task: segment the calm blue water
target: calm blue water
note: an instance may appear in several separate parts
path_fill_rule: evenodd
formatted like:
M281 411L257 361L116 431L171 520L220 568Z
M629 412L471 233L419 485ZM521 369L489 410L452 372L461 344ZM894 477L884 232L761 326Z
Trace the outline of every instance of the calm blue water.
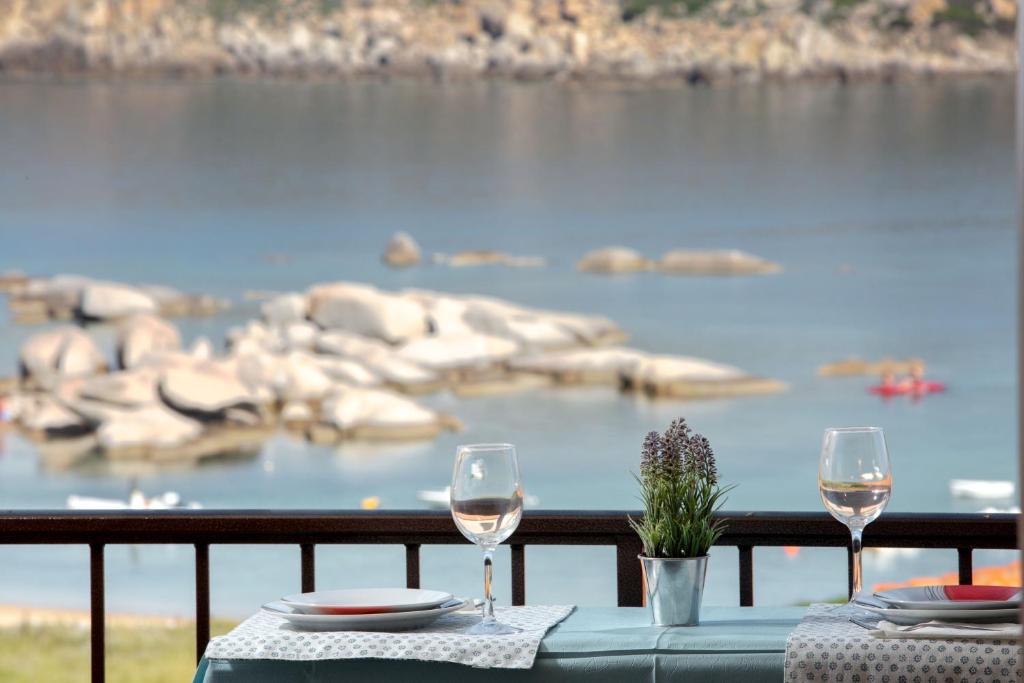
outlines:
M444 486L457 442L508 439L519 446L527 489L554 508L635 508L633 469L643 433L682 413L713 441L724 477L739 485L728 501L732 509L817 510L816 458L824 426L867 423L885 426L895 470L894 510L972 510L948 495L950 477L1015 479L1013 92L1010 80L841 86L813 84L707 89L635 89L513 84L216 82L205 83L0 83L0 267L42 274L65 272L162 283L232 298L238 306L224 317L179 322L187 339L203 333L219 339L226 327L256 314L241 295L250 289L297 289L332 278L493 295L526 304L607 315L628 330L638 348L707 357L790 383L783 395L705 402L649 402L602 390L559 390L490 398L430 397L427 401L461 417L469 430L420 445L316 447L280 435L254 460L140 474L140 485L149 492L173 489L210 507L354 507L363 496L379 495L385 508L414 508L417 489ZM622 243L653 256L674 247L736 247L783 263L780 276L743 279L585 276L573 264L585 250ZM129 474L110 470L56 471L43 468L32 445L8 435L0 459L0 506L15 508L61 507L68 493L124 496ZM111 609L189 611L191 557L186 547L110 549ZM296 549L216 549L214 553L214 610L237 615L297 584ZM0 601L87 604L86 552L81 549L0 549L6 568ZM603 605L614 601L613 552L606 549L531 549L529 598ZM849 356L920 355L951 390L919 402L878 400L864 392L866 380L816 378L817 365ZM838 595L844 588L845 553L805 551L794 560L768 548L758 551L758 599L780 603ZM491 247L550 259L542 270L420 268L398 272L380 266L379 254L391 232L411 232L427 252ZM404 573L399 549L322 550L318 575L337 584L401 582ZM427 551L424 582L476 590L478 557L471 547ZM890 562L869 558L868 582L955 569L951 551ZM711 571L710 603L736 600L734 551L721 550ZM0 372L12 372L19 343L35 330L0 321ZM995 552L980 561L1006 561Z

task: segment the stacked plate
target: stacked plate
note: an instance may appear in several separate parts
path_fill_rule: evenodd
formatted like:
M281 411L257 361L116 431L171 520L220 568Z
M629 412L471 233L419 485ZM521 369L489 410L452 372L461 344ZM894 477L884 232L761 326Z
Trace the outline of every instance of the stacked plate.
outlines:
M962 623L1016 622L1019 618L1022 589L1018 587L953 585L949 586L926 586L895 589L875 593L876 601L858 601L859 606L882 617L886 620L899 625L916 624L931 621L944 621Z
M309 630L395 631L417 628L430 623L443 615L467 607L468 601L440 591L398 588L368 588L322 591L287 596L261 606L264 612L283 618L296 627Z

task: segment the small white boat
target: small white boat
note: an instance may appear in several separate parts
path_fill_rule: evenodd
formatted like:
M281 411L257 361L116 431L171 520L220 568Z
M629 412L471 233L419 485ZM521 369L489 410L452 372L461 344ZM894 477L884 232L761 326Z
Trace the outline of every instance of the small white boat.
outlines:
M181 509L201 509L201 505L195 502L183 503L179 494L173 491L168 491L148 499L139 489L135 488L131 492L127 501L123 500L74 495L68 495L66 502L67 508L77 510L158 510Z
M1020 514L1022 509L1018 506L1013 506L1004 508L989 506L982 508L979 512L985 514Z
M988 499L1007 499L1013 496L1015 488L1013 482L1000 480L976 480L954 479L949 482L951 494L957 498Z
M450 502L450 486L446 486L444 489L430 490L420 490L417 494L417 499L432 508L441 509L448 509ZM540 503L539 498L530 494L526 494L524 500L524 507L531 508L537 507Z

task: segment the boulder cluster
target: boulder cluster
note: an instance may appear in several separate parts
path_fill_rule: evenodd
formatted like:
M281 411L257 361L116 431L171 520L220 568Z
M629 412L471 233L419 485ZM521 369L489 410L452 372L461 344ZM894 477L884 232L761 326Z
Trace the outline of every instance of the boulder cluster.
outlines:
M651 271L677 275L754 275L778 273L782 270L781 265L738 250L673 250L665 253L657 260L650 259L636 251L625 247L615 246L600 249L587 253L576 265L580 271L609 275Z
M350 439L426 439L460 426L458 420L422 404L416 397L447 390L466 396L558 384L605 385L646 395L687 398L762 393L782 389L779 382L751 376L735 368L693 358L655 355L617 346L627 336L614 322L602 317L535 309L492 298L412 290L389 292L361 283L333 282L316 285L303 292L280 293L262 302L260 317L228 330L221 354L208 339L199 338L186 349L175 325L151 311L130 310L110 320L117 329L112 363L89 334L89 328L62 323L30 336L20 351L20 379L11 404L21 430L38 440L73 444L76 455L101 455L111 459L188 462L253 449L281 425L321 444Z
M59 72L194 74L256 74L339 77L370 75L424 76L442 79L465 78L666 80L687 83L761 79L889 77L908 75L1011 73L1015 67L1013 25L1016 8L1012 0L616 0L366 0L352 3L333 0L12 0L0 4L0 72Z
M228 307L226 302L207 295L187 294L166 286L147 284L124 284L75 275L62 275L46 278L30 278L12 273L0 277L0 291L6 292L8 304L14 321L22 323L37 323L53 320L103 321L120 319L133 314L156 314L169 317L212 315Z

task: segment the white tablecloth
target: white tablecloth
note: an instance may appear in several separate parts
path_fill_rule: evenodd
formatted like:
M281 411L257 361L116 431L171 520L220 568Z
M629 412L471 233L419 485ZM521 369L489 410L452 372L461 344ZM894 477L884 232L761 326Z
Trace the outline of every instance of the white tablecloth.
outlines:
M846 615L833 613L831 605L812 605L806 615L787 640L785 664L786 681L875 683L929 682L1016 683L1024 680L1024 655L1020 640L970 638L942 640L918 639L883 639L872 637L869 631L849 621Z
M456 663L485 668L527 669L532 667L538 647L547 630L570 614L574 606L496 607L496 616L500 621L522 629L519 633L494 636L470 636L461 632L480 620L479 614L451 613L422 628L403 632L303 631L295 629L285 619L262 612L250 617L226 635L215 638L208 644L205 656L209 659L249 659L312 660L376 658L383 659L407 659Z

